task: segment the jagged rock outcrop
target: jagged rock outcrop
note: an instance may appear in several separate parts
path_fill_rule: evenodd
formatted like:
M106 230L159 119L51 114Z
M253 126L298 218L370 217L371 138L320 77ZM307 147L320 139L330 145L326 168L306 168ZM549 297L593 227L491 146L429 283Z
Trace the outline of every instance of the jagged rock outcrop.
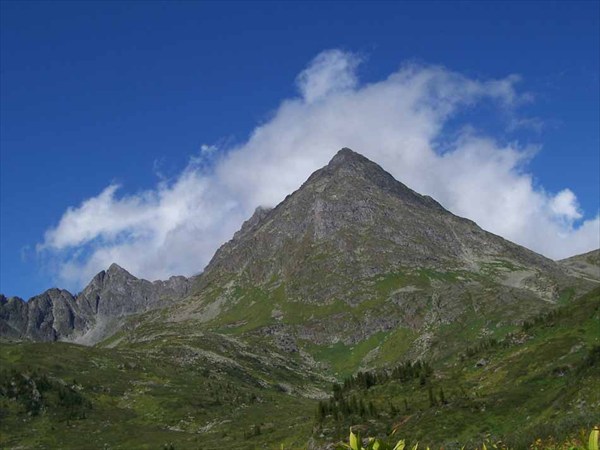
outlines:
M189 287L189 282L187 278L180 276L175 276L165 281L150 282L146 280L137 278L116 264L112 264L108 270L99 272L78 296L79 302L88 313L105 317L118 317L141 312L161 306L165 300L181 298L187 294Z
M137 278L116 264L112 264L108 269L97 274L81 293L74 297L69 291L52 288L41 294L33 297L26 302L18 297L7 298L0 294L0 336L11 339L25 339L39 341L71 340L88 344L92 344L113 333L118 327L121 319L127 316L166 306L186 296L191 284L190 280L181 276L172 277L168 280L152 282Z
M76 330L85 330L89 324L89 317L82 313L75 297L69 291L52 288L39 295L33 297L27 302L18 297L7 298L0 296L0 328L3 336L15 339L24 338L39 341L53 341L70 335Z

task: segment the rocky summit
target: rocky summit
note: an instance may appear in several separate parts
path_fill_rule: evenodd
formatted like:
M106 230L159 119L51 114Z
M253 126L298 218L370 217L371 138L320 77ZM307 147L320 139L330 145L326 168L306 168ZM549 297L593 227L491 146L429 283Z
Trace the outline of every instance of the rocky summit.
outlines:
M350 149L344 148L338 152L327 166L312 174L302 186L274 209L259 208L252 218L246 222L232 240L219 249L200 279L200 287L219 277L239 277L256 285L265 285L274 279L288 283L286 293L295 300L320 303L339 299L351 304L359 303L368 293L356 291L351 284L395 271L434 270L479 272L485 265L501 260L531 272L518 281L523 288L535 287L535 277L544 274L560 277L560 268L552 261L481 229L472 221L453 215L430 197L418 194L398 181L376 164ZM553 300L553 292L545 292L548 300ZM327 274L327 280L320 276Z
M600 328L600 262L597 251L556 262L482 229L473 221L454 215L430 197L415 192L365 157L345 147L274 208L260 207L218 251L199 276L151 282L137 278L115 264L96 275L79 295L53 288L27 301L0 296L0 365L12 370L0 373L0 445L9 448L187 448L329 448L352 427L382 437L393 428L404 438L450 448L474 442L473 448L489 436L523 449L552 423L552 436L559 438L600 421Z

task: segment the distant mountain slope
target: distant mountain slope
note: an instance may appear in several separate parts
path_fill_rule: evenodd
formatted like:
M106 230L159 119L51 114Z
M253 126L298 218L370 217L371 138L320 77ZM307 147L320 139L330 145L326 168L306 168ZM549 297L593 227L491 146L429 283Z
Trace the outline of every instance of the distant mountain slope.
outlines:
M571 272L576 275L583 276L587 278L591 278L600 282L600 248L586 253L561 260L558 263L567 268Z
M105 271L98 273L81 293L75 297L69 291L52 288L26 302L18 297L7 298L0 294L0 337L41 341L68 340L83 343L92 344L108 336L118 329L120 320L126 316L165 306L187 294L191 283L186 277L173 277L166 281L149 282L135 277L114 263Z

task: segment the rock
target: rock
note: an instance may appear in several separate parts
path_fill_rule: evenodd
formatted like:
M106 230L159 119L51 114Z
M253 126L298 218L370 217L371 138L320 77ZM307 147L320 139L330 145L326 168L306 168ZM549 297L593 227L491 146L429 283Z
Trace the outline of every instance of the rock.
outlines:
M473 222L450 213L431 197L420 195L395 179L378 165L345 147L335 155L328 165L312 174L302 186L273 209L259 208L234 236L232 240L220 247L199 279L200 286L206 286L226 276L242 276L255 285L266 284L274 277L293 282L286 284L286 294L302 300L321 303L335 296L351 304L358 298L347 283L340 283L338 279L362 279L384 273L399 267L408 268L424 267L443 270L473 268L481 261L503 258L556 273L560 271L556 263L544 257L483 230Z
M54 288L30 299L26 302L18 297L8 299L0 294L0 336L4 338L39 341L72 340L87 344L93 344L109 336L116 331L121 322L116 320L127 316L166 306L186 296L189 292L191 280L180 276L172 277L168 280L152 282L137 278L116 264L112 264L108 269L97 274L79 295L75 296L68 291Z

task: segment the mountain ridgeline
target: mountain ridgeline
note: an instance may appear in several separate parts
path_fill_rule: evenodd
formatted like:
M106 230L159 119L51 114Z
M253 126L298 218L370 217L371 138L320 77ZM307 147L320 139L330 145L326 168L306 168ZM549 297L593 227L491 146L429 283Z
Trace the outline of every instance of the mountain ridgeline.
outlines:
M400 436L449 447L490 434L503 438L519 427L530 434L550 421L555 433L589 425L590 408L600 410L600 327L600 250L556 262L486 231L472 221L454 215L430 197L417 194L372 161L345 147L274 208L260 207L216 253L200 275L152 282L136 278L115 264L98 274L79 295L53 288L27 301L0 296L0 363L14 370L0 378L0 446L80 448L149 448L160 439L179 448L281 448L323 449L345 435L350 424L384 435L391 426L398 427ZM429 435L423 433L442 421L444 427Z
M344 148L335 155L328 165L312 174L304 184L275 208L259 208L234 236L218 250L202 274L191 279L180 276L154 282L138 279L116 264L96 275L85 289L76 296L65 290L51 289L26 301L0 296L0 335L5 338L47 341L65 340L92 345L118 331L127 316L171 306L173 319L177 321L182 310L203 322L218 319L221 311L234 312L246 290L259 290L265 297L260 309L271 308L267 317L258 318L257 328L270 326L292 332L292 341L299 336L321 342L358 342L377 332L403 327L416 331L435 322L453 322L470 310L504 312L515 320L524 320L523 314L537 313L557 301L561 292L578 272L483 230L470 220L453 215L433 199L414 192L376 164L352 150ZM286 319L286 307L307 304L306 309L341 309L337 314L349 315L342 305L358 306L376 303L352 334L331 324L329 315L290 325ZM586 274L594 281L593 264ZM472 299L479 296L478 306Z
M166 281L149 282L135 277L116 264L112 264L108 269L97 274L83 291L76 296L65 290L53 288L33 297L26 302L18 297L7 298L0 294L0 336L15 339L26 339L36 341L52 341L61 340L92 344L115 332L118 328L121 320L126 316L165 306L185 296L189 292L190 280L181 276L172 277Z

